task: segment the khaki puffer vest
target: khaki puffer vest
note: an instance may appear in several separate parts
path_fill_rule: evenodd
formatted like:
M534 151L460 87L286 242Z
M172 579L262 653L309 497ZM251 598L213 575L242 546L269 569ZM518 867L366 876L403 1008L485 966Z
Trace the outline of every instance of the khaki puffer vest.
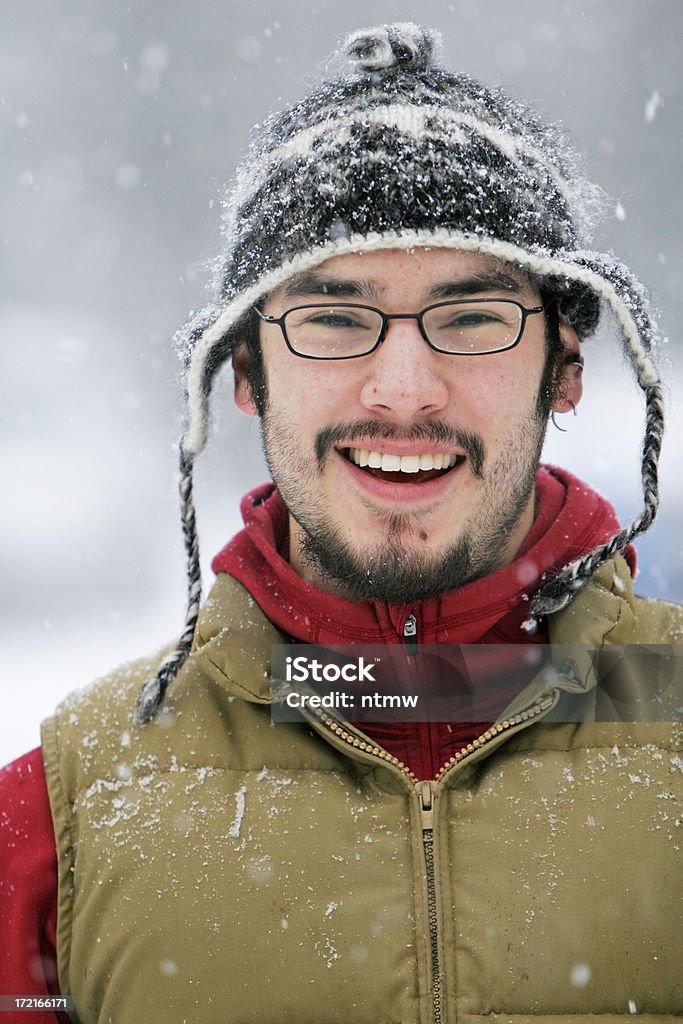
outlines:
M561 694L540 684L434 782L418 783L387 753L371 745L357 728L313 719L310 723L270 724L268 668L271 644L284 641L237 581L220 575L203 612L192 654L156 721L137 729L130 722L138 689L159 660L141 661L70 697L43 726L43 745L59 858L58 956L61 991L75 997L75 1019L83 1024L435 1024L548 1024L571 1018L625 1024L636 1012L650 1024L683 1020L683 731L680 726L645 724L550 724L542 720ZM602 571L550 625L554 643L669 643L681 640L682 609L634 598L621 559ZM632 687L656 685L656 680L633 678Z

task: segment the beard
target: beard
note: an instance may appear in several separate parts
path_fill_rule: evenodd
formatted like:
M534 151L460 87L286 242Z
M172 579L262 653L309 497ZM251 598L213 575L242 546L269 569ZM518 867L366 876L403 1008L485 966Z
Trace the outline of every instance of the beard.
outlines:
M319 575L326 585L352 600L373 599L395 603L424 600L455 589L493 572L506 563L509 538L519 523L533 493L547 421L538 408L511 426L497 457L488 458L482 436L436 421L400 430L390 424L373 421L356 421L322 429L316 437L314 457L302 450L299 435L286 420L270 407L262 417L262 438L267 464L286 508L301 529L299 552L302 563ZM345 537L328 504L321 501L319 484L327 462L336 442L356 436L372 439L424 440L461 448L467 457L466 463L454 472L462 472L467 465L479 488L479 499L453 542L437 552L425 552L422 543L428 534L428 513L404 513L368 505L366 511L383 522L383 539L373 544Z

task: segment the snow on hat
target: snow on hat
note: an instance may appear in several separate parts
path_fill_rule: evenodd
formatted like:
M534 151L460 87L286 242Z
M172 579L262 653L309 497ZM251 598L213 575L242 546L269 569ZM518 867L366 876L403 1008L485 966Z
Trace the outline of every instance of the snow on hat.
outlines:
M515 264L543 281L581 337L596 327L601 303L611 308L622 333L624 347L645 397L647 414L642 458L643 512L613 538L546 581L533 600L532 613L542 616L563 608L600 565L651 524L658 504L657 465L663 428L662 390L651 352L657 335L643 288L622 263L589 249L592 231L603 211L602 191L586 179L577 155L562 132L500 89L490 90L468 75L451 73L436 63L439 34L408 22L354 32L346 39L339 55L352 63L353 71L322 82L298 103L270 116L257 129L225 203L223 252L216 264L213 301L189 321L179 337L186 365L186 423L180 446L181 515L188 563L188 602L185 628L176 646L141 692L136 714L139 723L154 717L167 688L189 654L200 605L201 578L192 488L193 463L207 442L210 397L217 374L240 339L240 324L256 303L293 276L346 253L419 246L446 247L489 255Z

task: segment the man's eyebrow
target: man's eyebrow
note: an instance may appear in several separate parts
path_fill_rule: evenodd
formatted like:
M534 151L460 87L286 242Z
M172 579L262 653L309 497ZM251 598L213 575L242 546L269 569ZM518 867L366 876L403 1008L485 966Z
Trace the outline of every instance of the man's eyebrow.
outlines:
M502 271L493 270L493 271L476 274L461 279L442 282L429 289L427 297L434 300L445 299L455 299L472 295L495 291L511 291L517 293L524 291L529 286L529 282L520 277L514 277Z
M353 298L378 301L386 289L377 286L368 280L342 279L326 276L312 272L296 275L284 286L284 297L289 298L297 298L309 296L327 296L339 298ZM429 289L426 296L428 300L447 300L495 291L509 291L518 293L526 289L529 283L523 279L498 270L494 270L470 275L464 278L440 282Z
M382 289L378 289L368 281L348 279L339 279L314 273L305 273L294 276L284 287L284 296L288 298L296 298L304 296L319 296L328 295L334 297L352 297L375 301L379 299Z

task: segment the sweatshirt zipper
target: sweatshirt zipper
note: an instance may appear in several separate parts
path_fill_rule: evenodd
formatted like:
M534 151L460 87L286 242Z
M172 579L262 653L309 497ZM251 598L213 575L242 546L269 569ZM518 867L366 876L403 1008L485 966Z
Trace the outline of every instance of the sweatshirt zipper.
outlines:
M415 655L417 652L417 623L416 616L411 612L406 619L403 628L403 637L406 647L408 655Z
M438 942L438 922L434 857L434 800L438 786L448 772L468 756L484 747L495 738L505 732L540 716L554 705L555 699L552 695L546 694L524 710L502 722L496 723L446 762L437 774L435 780L418 780L414 773L395 757L380 747L359 738L321 709L307 709L309 713L340 740L355 748L391 764L408 776L416 790L420 806L420 815L425 865L429 930L433 1024L442 1024L442 984Z

